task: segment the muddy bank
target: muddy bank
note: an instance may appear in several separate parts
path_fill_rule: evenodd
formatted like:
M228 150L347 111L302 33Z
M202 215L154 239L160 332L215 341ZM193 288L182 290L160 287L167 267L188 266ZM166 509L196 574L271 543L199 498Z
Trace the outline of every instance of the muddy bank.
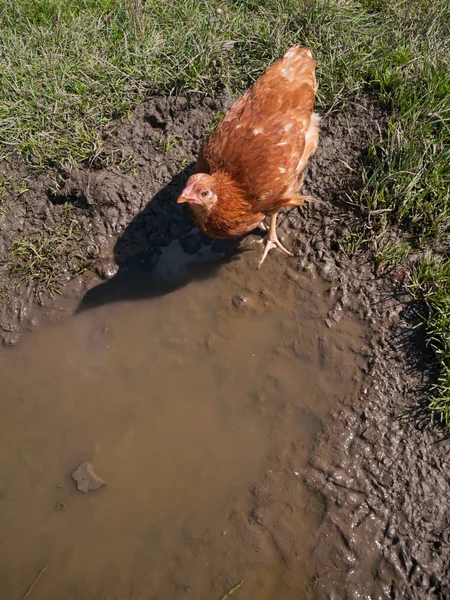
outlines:
M443 598L449 595L448 513L446 506L450 475L445 459L450 448L441 431L418 427L414 412L420 402L431 365L425 365L420 330L408 310L408 298L402 295L397 272L378 279L369 257L361 253L351 257L352 232L363 222L346 206L347 192L361 185L358 175L369 141L382 134L385 118L383 110L364 97L344 114L324 118L320 148L309 169L304 191L318 200L306 209L286 211L281 229L294 249L295 258L268 257L280 264L283 276L295 281L300 277L321 277L333 306L326 318L327 327L333 328L344 314L355 314L370 323L372 338L366 357L370 364L362 393L337 405L321 433L310 467L297 472L295 465L280 455L276 471L255 482L251 495L243 501L244 510L230 516L230 528L243 511L247 516L235 529L248 529L249 545L255 552L255 532L265 531L272 543L266 548L268 560L283 560L291 574L295 573L299 539L297 477L302 476L312 491L324 497L327 515L315 531L316 596L326 598ZM54 318L70 314L83 294L92 287L82 306L88 307L143 294L142 286L135 290L126 285L129 269L141 269L145 286L145 276L160 261L160 247L178 239L185 250L195 254L205 242L220 258L232 248L206 240L194 230L185 209L174 201L191 170L204 130L214 123L214 114L230 105L229 99L154 99L142 105L128 122L119 123L91 166L80 171L28 176L28 191L20 195L11 190L2 224L3 342L14 345L23 331L34 327L43 316ZM196 270L163 276L144 294L165 294L204 274ZM255 236L249 236L239 246L248 252L249 269L257 265L259 251L254 249ZM31 240L39 251L40 262L31 259L24 240ZM62 295L51 298L49 289ZM213 275L216 262L207 273Z
M450 593L449 563L450 557L448 533L449 513L446 498L450 492L449 437L445 429L430 427L428 414L424 413L425 397L432 383L434 364L425 344L425 333L407 294L402 292L401 270L383 278L374 277L364 255L354 257L346 267L345 276L338 275L328 290L337 298L336 316L350 309L370 323L372 333L368 372L358 399L344 398L333 411L320 434L310 466L302 473L311 489L321 492L326 501L327 515L316 532L317 598L447 598ZM329 247L322 237L318 245L332 272L342 272L329 253Z
M448 463L449 441L445 432L418 427L415 412L423 401L424 379L411 356L407 357L401 337L408 335L413 339L416 333L409 322L400 316L392 329L382 337L373 354L373 366L362 394L356 403L345 401L333 412L319 440L311 468L305 476L310 485L323 493L327 501L328 514L317 533L319 539L317 550L323 557L322 546L327 545L328 561L319 565L319 598L337 597L352 598L448 598L450 594L449 561L449 513L446 499L450 491L450 471ZM346 583L346 592L333 596L329 590L341 590L343 578Z

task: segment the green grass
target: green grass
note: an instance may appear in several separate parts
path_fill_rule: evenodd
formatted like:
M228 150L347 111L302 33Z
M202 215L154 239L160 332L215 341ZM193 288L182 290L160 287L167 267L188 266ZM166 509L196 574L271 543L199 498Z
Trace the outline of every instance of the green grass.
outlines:
M25 181L20 178L21 177L14 173L8 173L4 170L0 170L0 225L1 227L4 217L7 215L11 202L19 199L28 189Z
M240 582L232 588L231 588L229 592L228 592L223 596L221 600L226 600L236 593L240 587L244 584L245 580L243 580Z
M71 278L81 274L91 266L91 260L79 252L78 248L81 235L79 224L67 214L65 224L58 227L50 227L46 226L26 238L14 240L12 247L9 266L11 275L19 277L23 281L33 285L37 282L51 294L59 293L62 286L67 280L67 275Z
M385 141L371 148L364 167L364 188L352 201L368 207L379 264L405 259L405 250L383 244L383 232L393 224L403 227L416 249L433 249L426 276L421 270L412 289L417 296L423 294L430 308L426 319L443 372L437 391L440 409L450 406L449 350L449 321L439 316L450 295L444 254L449 250L450 208L450 35L450 4L445 0L428 1L422 0L209 0L204 2L187 0L0 0L0 158L18 152L34 170L53 165L74 165L100 157L102 142L114 119L126 116L147 93L214 92L226 88L234 94L242 92L264 69L294 43L310 46L318 62L319 91L317 105L322 113L342 110L350 101L367 92L377 95L390 114ZM433 277L445 279L438 301L431 292ZM348 251L366 241L353 236L348 242ZM450 407L442 413L448 421Z
M446 425L450 425L450 294L450 259L446 258L424 259L413 276L409 287L414 296L419 300L425 300L427 311L421 315L427 326L429 340L438 358L440 366L440 374L437 382L434 387L435 394L431 401L430 405L436 419L443 421Z
M163 140L160 141L159 145L162 152L166 155L171 153L176 147L180 145L180 139L174 136L169 136Z

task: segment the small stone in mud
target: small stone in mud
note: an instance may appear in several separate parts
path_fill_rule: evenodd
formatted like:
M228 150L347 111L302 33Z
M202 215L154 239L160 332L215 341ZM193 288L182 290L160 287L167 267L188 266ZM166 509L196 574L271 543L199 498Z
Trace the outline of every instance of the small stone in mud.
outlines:
M58 502L55 507L56 511L65 510L67 506L66 504L62 502Z
M325 262L321 268L320 270L320 274L324 280L328 282L332 282L337 279L338 275L338 273L336 267L330 262Z
M334 309L335 310L330 311L327 316L328 318L336 323L338 323L339 322L342 316L343 312L342 308L338 303Z
M87 462L82 462L72 473L72 478L76 481L78 490L84 492L86 492L99 489L105 482L94 473L93 468L91 464Z
M4 335L2 339L3 344L6 346L14 346L18 343L19 339L19 335L15 333L9 333L5 335Z
M119 267L113 260L108 259L104 259L97 262L95 266L95 270L98 275L103 279L109 279L113 277L118 271Z
M234 306L238 308L245 308L248 304L249 300L248 297L241 295L236 295L238 296L234 296L232 301Z

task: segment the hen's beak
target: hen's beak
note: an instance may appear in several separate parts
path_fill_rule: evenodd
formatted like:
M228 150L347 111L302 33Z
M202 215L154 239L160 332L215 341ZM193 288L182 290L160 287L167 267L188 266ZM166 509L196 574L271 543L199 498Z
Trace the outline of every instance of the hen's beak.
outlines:
M177 198L177 203L187 203L194 199L192 195L193 193L193 186L188 186L182 191L181 195Z

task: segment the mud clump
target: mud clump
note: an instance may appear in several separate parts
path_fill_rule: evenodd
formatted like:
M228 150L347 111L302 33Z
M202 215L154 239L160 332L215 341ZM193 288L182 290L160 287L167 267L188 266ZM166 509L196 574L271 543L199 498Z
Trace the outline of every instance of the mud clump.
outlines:
M105 484L105 483L101 478L96 475L91 464L87 462L82 462L72 473L72 477L76 482L78 491L85 492L97 490Z

